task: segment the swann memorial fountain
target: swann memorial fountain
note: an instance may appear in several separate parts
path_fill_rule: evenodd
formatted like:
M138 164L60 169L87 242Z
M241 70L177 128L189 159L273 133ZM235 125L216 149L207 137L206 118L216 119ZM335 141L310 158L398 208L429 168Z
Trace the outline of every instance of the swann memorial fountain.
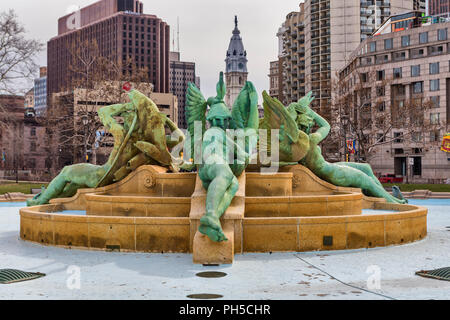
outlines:
M129 90L130 103L105 107L99 110L99 118L114 137L115 145L107 163L102 166L79 164L64 168L48 187L28 203L29 207L20 210L21 220L20 236L23 240L51 246L80 249L162 253L192 253L194 264L231 264L235 255L250 252L291 252L369 248L403 244L423 239L427 234L427 209L407 204L400 194L395 197L385 191L367 164L326 162L318 145L329 135L330 125L309 107L313 99L310 95L287 107L264 92L264 119L258 119L258 95L253 85L247 82L231 110L224 103L226 88L221 73L217 89L217 96L206 100L195 85L189 84L187 96L187 110L188 134L184 135L169 118L161 114L153 102L136 90Z

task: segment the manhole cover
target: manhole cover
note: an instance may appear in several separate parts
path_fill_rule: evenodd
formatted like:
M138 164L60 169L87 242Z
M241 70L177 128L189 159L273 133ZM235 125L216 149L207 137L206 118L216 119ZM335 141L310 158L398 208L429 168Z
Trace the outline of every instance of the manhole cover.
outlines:
M416 272L416 276L417 275L424 277L431 278L435 279L442 280L450 281L450 267L445 267L447 268L443 268L434 270L426 271L422 271Z
M196 276L204 278L221 278L227 276L227 274L222 272L217 272L212 271L208 272L201 272L196 274Z
M194 299L201 299L205 300L208 299L219 299L224 297L222 295L214 294L191 294L193 295L188 295L187 298Z
M34 273L26 272L18 270L10 269L1 269L0 272L0 284L8 284L25 281L32 280L45 276L45 274L41 273Z

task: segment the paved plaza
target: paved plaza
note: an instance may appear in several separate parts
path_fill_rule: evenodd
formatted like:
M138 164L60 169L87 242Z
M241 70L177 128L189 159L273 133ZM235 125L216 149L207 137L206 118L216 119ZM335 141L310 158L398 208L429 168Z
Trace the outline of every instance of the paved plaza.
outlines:
M0 286L0 299L184 299L193 294L217 294L228 300L285 300L320 299L450 299L450 282L423 278L415 275L416 271L450 267L450 200L411 200L413 204L426 206L429 210L428 221L428 235L425 240L406 245L383 248L327 252L255 254L236 255L234 264L215 267L207 267L192 264L192 256L187 254L136 254L70 250L43 246L19 240L19 209L22 204L0 204L0 269L12 268L25 271L46 273L46 277L31 281ZM228 274L222 278L202 278L195 275L205 271L220 271ZM376 288L378 273L380 288Z

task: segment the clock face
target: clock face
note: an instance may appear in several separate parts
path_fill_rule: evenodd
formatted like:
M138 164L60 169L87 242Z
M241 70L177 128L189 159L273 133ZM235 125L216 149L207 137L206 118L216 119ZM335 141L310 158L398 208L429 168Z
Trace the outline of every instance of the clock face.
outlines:
M239 65L239 69L243 69L243 67L244 67L242 63L239 63L238 67Z

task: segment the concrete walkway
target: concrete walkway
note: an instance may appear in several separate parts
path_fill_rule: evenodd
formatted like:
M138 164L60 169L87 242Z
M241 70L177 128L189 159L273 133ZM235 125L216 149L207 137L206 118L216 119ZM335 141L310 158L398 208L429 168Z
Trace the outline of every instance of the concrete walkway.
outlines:
M0 206L0 269L11 268L26 271L47 273L46 277L31 281L7 285L0 285L0 299L187 299L187 295L204 293L221 295L226 299L262 299L283 300L318 299L450 299L450 282L423 278L415 275L415 271L450 267L450 200L412 201L417 204L429 203L428 236L425 240L404 246L350 251L302 253L254 254L237 255L233 266L207 267L192 264L192 256L181 254L134 254L79 251L41 246L19 240L19 207L12 208ZM227 273L227 277L212 279L196 277L197 272L220 271ZM378 273L380 288L368 291L368 281L376 286ZM350 286L333 279L329 275L334 277Z

